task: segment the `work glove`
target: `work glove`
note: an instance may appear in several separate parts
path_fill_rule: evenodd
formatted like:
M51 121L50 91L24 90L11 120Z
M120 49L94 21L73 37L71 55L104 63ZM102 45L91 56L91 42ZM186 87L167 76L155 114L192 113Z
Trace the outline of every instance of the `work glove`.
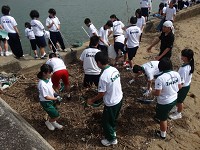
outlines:
M146 97L150 96L152 89L151 87L148 91L147 89L146 92L142 95Z
M62 100L63 99L59 96L56 97L56 98L58 102L61 102Z

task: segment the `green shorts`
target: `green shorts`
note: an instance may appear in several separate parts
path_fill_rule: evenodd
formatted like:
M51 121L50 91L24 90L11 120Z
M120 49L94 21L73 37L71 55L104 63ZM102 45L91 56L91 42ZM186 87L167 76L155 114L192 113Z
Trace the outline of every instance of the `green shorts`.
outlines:
M176 100L171 103L169 104L163 104L165 105L159 104L157 104L156 107L156 116L155 117L159 119L161 121L166 121L168 117L168 115L170 111L176 104Z
M189 86L183 87L178 91L178 94L177 103L183 103L183 102L185 99L187 95L187 93L188 93L190 89L190 84Z
M50 117L51 118L53 119L59 117L60 116L58 110L57 110L55 101L40 101L40 103L43 108L47 113Z

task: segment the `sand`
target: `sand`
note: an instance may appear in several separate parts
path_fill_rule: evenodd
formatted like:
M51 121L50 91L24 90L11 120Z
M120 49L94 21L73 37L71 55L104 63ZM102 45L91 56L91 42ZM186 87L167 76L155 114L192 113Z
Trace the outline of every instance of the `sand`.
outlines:
M200 16L195 17L191 18L174 23L175 29L175 44L173 50L173 54L172 59L175 70L179 67L181 63L180 56L180 51L185 48L189 48L193 50L195 54L195 71L192 79L191 88L186 99L184 103L183 118L175 121L170 121L170 129L167 133L167 140L163 141L164 140L154 140L150 144L148 150L158 150L162 149L167 150L179 150L177 149L189 150L200 149L200 110L199 112L200 104L199 100L200 96L200 67L199 65L200 61L199 57L200 49L200 36L199 32L200 28ZM152 54L146 53L146 49L149 45L148 43L153 40L151 33L147 34L147 39L144 39L138 52L139 55L136 56L135 62L141 64L150 60L155 57L156 54L158 54L158 45L154 48L152 48ZM155 37L160 34L153 34L153 37Z

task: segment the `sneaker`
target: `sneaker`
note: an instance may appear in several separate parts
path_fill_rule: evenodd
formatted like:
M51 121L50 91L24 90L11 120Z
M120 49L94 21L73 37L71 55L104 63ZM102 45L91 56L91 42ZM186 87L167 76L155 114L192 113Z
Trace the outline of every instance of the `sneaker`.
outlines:
M34 55L36 56L33 58L37 59L38 57L38 55Z
M0 52L0 56L3 56L3 52Z
M178 111L177 110L176 104L170 111L170 113L174 113Z
M108 141L107 139L103 139L102 141L101 139L101 143L105 146L116 145L118 143L117 139L115 139L112 141Z
M47 120L45 123L49 130L53 131L54 129L55 131L55 128L52 124L52 123Z
M63 126L59 124L55 121L55 122L50 123L54 126L53 127L60 129L64 128L63 127Z
M128 71L132 71L132 68L128 67L125 69Z
M6 50L3 54L3 56L8 56L8 52Z
M169 116L170 119L174 120L182 118L182 114L177 112L178 113L174 113L170 115Z
M155 135L161 138L161 139L165 139L167 137L162 137L161 135L161 131L157 130L155 130Z

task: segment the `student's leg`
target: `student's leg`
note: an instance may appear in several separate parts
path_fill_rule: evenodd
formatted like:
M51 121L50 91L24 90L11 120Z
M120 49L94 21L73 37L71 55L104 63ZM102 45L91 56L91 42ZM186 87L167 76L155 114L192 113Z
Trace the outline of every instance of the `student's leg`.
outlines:
M118 103L117 105L109 107L105 106L104 107L102 118L102 123L105 137L108 141L112 141L116 139L116 121L118 117L122 104L122 102Z
M63 39L60 32L58 32L57 35L57 40L60 45L62 50L63 50L67 47L65 47Z
M4 49L6 53L8 50L8 43L6 39L4 42Z
M50 32L50 37L52 44L51 42L52 46L53 52L56 52L56 44L57 42L56 33L52 32Z

